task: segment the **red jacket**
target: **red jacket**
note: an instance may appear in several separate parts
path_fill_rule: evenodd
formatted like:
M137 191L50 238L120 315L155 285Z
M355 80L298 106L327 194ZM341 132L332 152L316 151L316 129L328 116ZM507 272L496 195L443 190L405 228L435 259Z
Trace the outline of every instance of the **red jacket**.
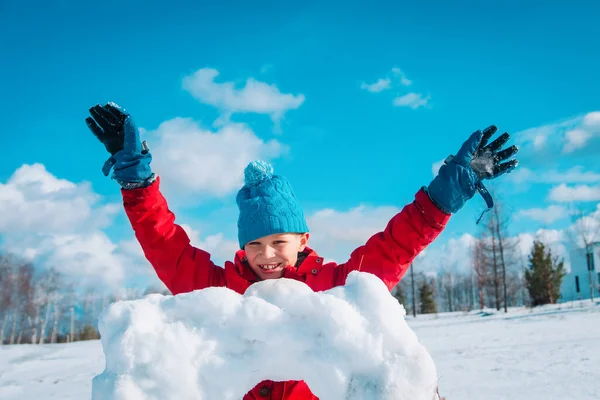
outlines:
M241 294L258 279L246 262L244 250L236 252L233 262L227 261L222 269L214 264L209 253L192 246L188 236L180 225L175 224L175 216L169 209L165 199L159 190L160 177L148 187L122 191L125 210L147 259L153 266L158 276L174 295L212 286L225 286ZM444 228L450 216L439 210L430 200L424 190L418 190L414 201L406 206L391 219L383 231L375 234L363 245L355 249L344 264L326 263L317 253L308 247L301 256L298 267L286 266L283 276L304 282L315 291L324 291L344 284L348 274L355 270L372 273L382 279L390 290L401 280L414 258L438 236ZM290 381L284 382L262 381L244 396L243 400L259 399L284 400L319 400L311 392L304 381Z

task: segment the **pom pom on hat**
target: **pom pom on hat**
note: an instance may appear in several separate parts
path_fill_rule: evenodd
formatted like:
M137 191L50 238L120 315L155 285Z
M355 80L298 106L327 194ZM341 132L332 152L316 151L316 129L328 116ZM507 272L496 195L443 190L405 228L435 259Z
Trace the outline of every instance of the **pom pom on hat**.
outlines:
M261 160L253 161L244 169L245 184L248 186L256 186L267 180L271 179L273 176L274 170L272 165L266 162Z
M272 165L264 161L257 160L248 164L244 170L245 185L239 190L236 199L240 213L238 219L238 237L240 248L244 248L245 244L252 240L276 233L304 233L309 231L305 220L303 211L288 180L283 176L274 174L274 169Z

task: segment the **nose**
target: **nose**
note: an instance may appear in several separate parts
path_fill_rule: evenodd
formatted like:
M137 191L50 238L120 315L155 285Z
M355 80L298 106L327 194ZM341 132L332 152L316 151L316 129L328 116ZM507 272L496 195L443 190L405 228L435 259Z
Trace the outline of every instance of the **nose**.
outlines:
M271 246L266 244L263 250L263 256L268 259L271 258L275 257L275 249Z

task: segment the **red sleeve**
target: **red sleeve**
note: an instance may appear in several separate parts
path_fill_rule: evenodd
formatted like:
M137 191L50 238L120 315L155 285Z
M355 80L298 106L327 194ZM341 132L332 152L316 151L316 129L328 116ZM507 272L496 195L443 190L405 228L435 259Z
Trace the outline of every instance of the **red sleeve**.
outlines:
M141 246L147 259L151 264L161 280L173 294L187 292L211 286L225 286L225 270L212 263L209 252L193 247L188 236L181 226L175 224L175 216L169 209L166 200L159 190L160 178L158 179L146 188L130 189L122 189L124 207L137 239Z
M340 269L336 284L343 285L347 276L351 271L358 270L371 273L379 277L390 290L399 282L407 271L415 257L431 243L435 240L445 227L450 217L435 206L424 191L420 190L415 196L415 200L406 206L390 220L385 230L374 235L363 245L354 250L347 262L336 267Z

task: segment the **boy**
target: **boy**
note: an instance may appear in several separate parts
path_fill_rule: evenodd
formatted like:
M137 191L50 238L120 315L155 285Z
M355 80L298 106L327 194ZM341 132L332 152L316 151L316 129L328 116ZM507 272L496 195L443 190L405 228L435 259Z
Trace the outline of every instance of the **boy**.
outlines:
M454 157L447 160L431 183L417 192L414 201L392 218L383 231L375 234L363 245L354 250L344 264L327 263L308 246L309 232L302 210L287 179L274 174L271 165L259 161L250 163L244 171L245 183L237 194L236 200L239 208L238 235L240 250L236 252L233 262L227 261L223 269L214 265L209 253L192 246L185 231L174 222L175 218L159 189L160 179L150 169L151 156L145 143L140 143L139 133L130 116L114 103L93 106L85 123L111 154L102 170L106 176L113 167L113 178L121 185L125 211L146 257L160 278L174 295L212 286L225 286L241 294L253 283L266 279L288 278L303 281L315 291L324 291L343 284L350 271L358 270L376 275L391 289L400 281L415 257L441 233L452 214L458 211L477 189L482 190L481 179L494 178L517 167L517 160L500 163L518 152L515 146L499 151L509 138L506 133L487 146L487 142L496 131L495 126L473 133ZM304 381L273 382L264 380L244 396L244 400L257 399L316 400Z

